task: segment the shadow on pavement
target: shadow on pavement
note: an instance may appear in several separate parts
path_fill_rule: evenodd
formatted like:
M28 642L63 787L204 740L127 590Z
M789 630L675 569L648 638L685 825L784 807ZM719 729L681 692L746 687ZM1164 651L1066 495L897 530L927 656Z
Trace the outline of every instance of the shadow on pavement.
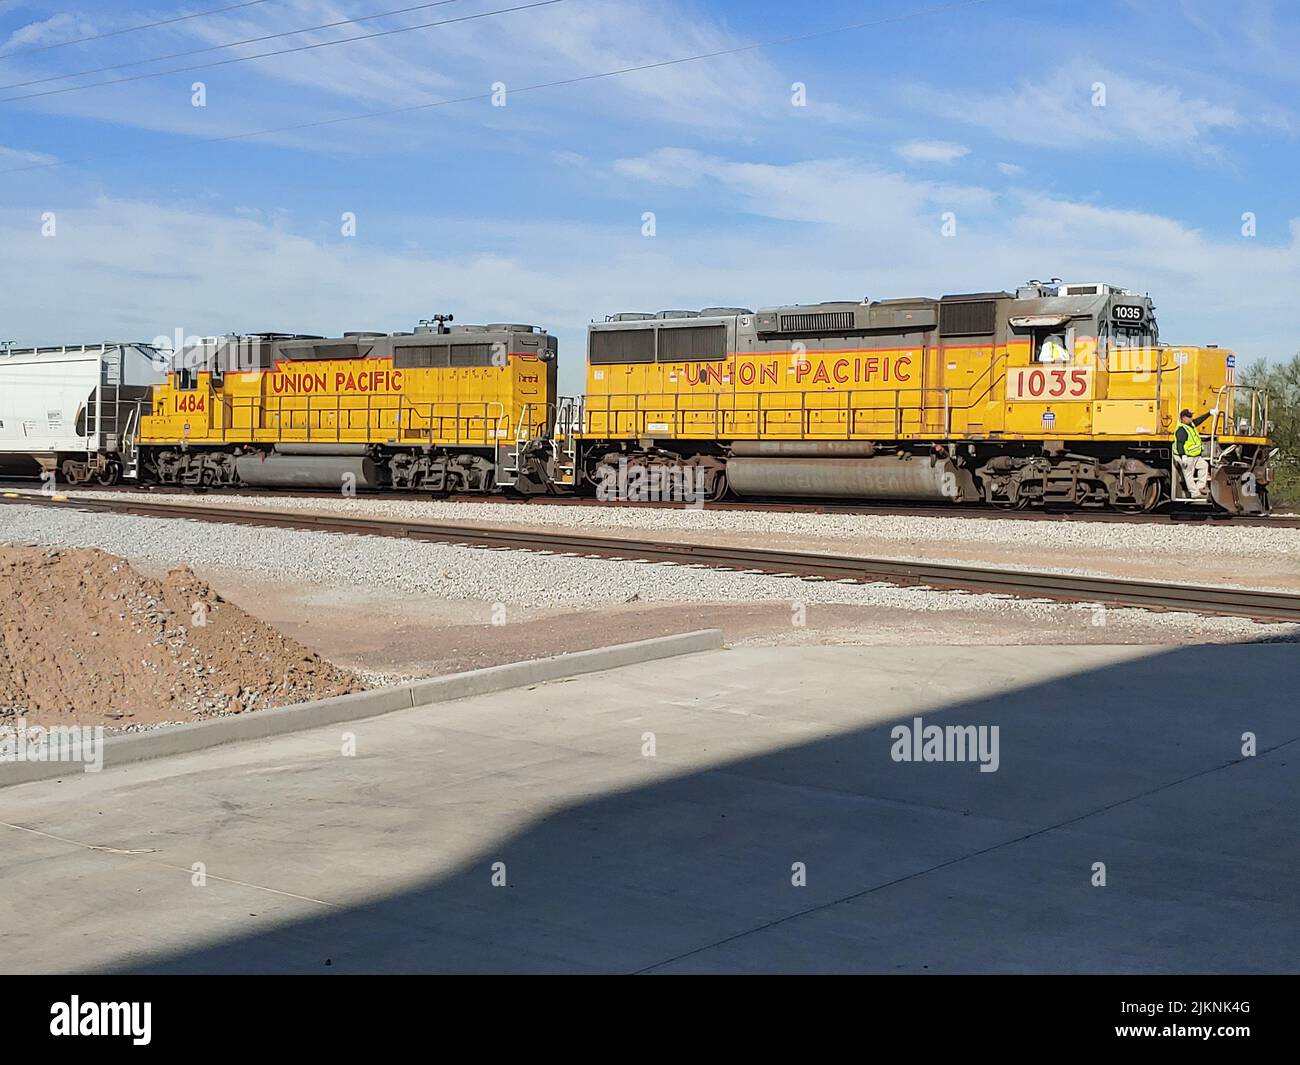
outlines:
M132 966L138 972L878 971L1294 971L1300 968L1300 713L1300 646L1240 644L1181 648L926 712L925 724L998 726L998 769L981 773L977 764L894 761L893 720L572 804L489 846L449 875L374 901ZM491 886L494 862L505 862L508 887ZM1242 757L1245 732L1257 736L1258 755ZM807 885L794 886L795 863L804 863Z

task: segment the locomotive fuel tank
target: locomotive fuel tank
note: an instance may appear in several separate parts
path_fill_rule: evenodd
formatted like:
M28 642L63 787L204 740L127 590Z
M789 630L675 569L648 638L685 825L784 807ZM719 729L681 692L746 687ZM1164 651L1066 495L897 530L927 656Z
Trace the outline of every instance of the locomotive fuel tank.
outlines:
M236 458L235 465L240 481L250 486L266 487L316 488L338 490L345 485L360 489L376 489L382 484L378 465L367 456L354 454L286 453L278 451L269 455L249 454Z
M737 495L753 497L783 496L809 498L864 498L960 502L979 498L976 486L969 471L955 465L950 459L932 460L928 457L910 455L899 457L891 455L861 458L791 457L736 457L727 462L727 477L731 488Z

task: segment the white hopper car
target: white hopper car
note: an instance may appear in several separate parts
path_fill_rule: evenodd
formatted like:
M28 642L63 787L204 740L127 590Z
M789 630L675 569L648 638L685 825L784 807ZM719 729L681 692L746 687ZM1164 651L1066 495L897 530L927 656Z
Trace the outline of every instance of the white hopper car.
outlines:
M137 474L136 442L141 412L147 413L153 385L165 381L168 367L166 354L148 344L106 343L102 344L31 348L0 347L0 475L54 475L70 483L111 483Z

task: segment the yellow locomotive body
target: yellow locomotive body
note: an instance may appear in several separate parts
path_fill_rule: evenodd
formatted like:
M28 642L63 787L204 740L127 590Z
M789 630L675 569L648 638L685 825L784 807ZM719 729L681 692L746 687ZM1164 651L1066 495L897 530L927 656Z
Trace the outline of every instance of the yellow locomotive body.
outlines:
M1151 300L1112 286L1029 283L1017 292L786 307L754 312L739 307L616 317L590 326L583 440L588 459L580 465L593 483L613 484L614 466L677 466L696 475L708 499L730 490L741 495L909 498L943 498L1018 506L1048 502L1144 509L1186 494L1171 461L1171 440L1181 409L1219 412L1202 431L1210 438L1213 501L1236 513L1266 509L1268 441L1263 397L1235 385L1235 356L1221 348L1160 345Z
M503 325L482 327L426 327L412 334L350 334L338 339L273 335L221 338L189 347L177 358L165 384L155 387L151 412L142 419L140 443L146 474L161 482L204 486L238 484L319 487L391 487L438 491L488 491L517 482L519 443L550 435L555 413L556 339L526 326Z

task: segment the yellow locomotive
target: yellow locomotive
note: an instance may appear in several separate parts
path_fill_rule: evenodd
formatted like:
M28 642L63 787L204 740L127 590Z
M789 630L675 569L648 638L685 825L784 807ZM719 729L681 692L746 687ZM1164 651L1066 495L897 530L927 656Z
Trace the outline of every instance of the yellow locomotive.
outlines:
M450 326L450 318L439 316L407 334L349 333L340 338L271 334L209 338L179 351L165 384L154 387L151 410L142 418L139 443L142 478L160 483L207 487L241 484L266 487L391 488L432 492L489 492L504 488L538 491L518 462L521 443L550 436L555 414L556 338L527 325Z
M222 485L382 488L427 492L594 493L598 499L716 500L725 497L938 500L1015 508L1051 504L1147 511L1173 500L1242 515L1267 511L1270 456L1267 396L1236 384L1234 354L1221 348L1164 345L1149 297L1107 284L1054 281L999 292L750 309L735 307L615 315L589 327L586 394L577 400L557 397L556 338L525 325L452 326L440 316L409 333L349 333L339 338L273 334L216 338L184 348L139 423L139 475L145 480L203 488ZM1183 409L1206 415L1196 462L1175 459L1174 435Z
M1222 348L1162 345L1151 298L1105 283L1068 284L1055 279L1005 291L922 298L786 306L756 311L732 307L617 315L589 327L587 385L574 457L575 480L608 497L665 494L675 498L772 497L950 500L1017 508L1045 503L1149 511L1169 500L1213 505L1234 514L1266 511L1270 450L1267 398L1235 383L1235 356ZM1173 456L1173 433L1184 408L1213 413L1205 430L1206 486L1197 494Z

